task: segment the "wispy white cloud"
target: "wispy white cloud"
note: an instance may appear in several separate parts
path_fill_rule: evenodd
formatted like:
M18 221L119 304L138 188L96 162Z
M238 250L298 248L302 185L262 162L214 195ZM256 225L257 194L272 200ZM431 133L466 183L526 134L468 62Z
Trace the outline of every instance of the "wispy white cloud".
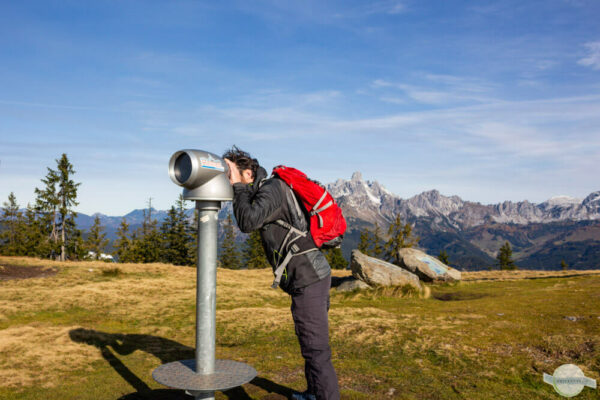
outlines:
M407 99L411 99L420 103L431 104L443 104L455 97L449 93L433 90L428 90L424 88L412 85L400 83L394 83L379 79L373 82L372 87L377 88L393 88L398 89L403 92ZM401 99L397 97L392 97L394 103L398 103ZM381 99L385 101L389 101L390 97L382 97Z
M335 90L323 90L301 93L291 93L276 89L263 89L256 92L242 96L232 102L237 106L242 107L248 106L252 107L261 106L269 107L275 104L281 107L305 108L309 107L321 107L328 104L332 104L343 98L343 94L339 91Z
M364 15L383 14L395 15L402 13L406 11L406 7L404 3L396 0L386 1L372 2L368 5L364 6L362 10L364 13Z
M455 103L476 102L486 102L492 100L488 94L493 86L480 80L449 75L431 74L420 74L417 79L413 79L418 83L400 83L379 79L372 82L371 87L375 89L396 89L402 92L406 100L412 100L423 104L438 105ZM400 98L397 96L386 96L380 98L384 101L391 99L396 99L391 102L397 102Z
M582 58L578 61L578 64L588 67L590 67L595 70L600 70L600 41L595 42L591 42L584 45L587 49L588 53L586 57Z
M542 60L537 61L536 66L538 70L542 71L546 71L551 69L557 66L559 62L555 60L553 60L544 59Z
M408 101L405 99L397 97L387 96L383 96L379 98L381 101L393 104L407 104Z
M370 111L352 113L345 107L337 107L338 103L347 99L347 93L327 90L301 93L293 93L280 90L264 90L232 100L228 104L166 109L137 105L138 111L132 113L132 118L139 118L145 129L154 135L161 135L160 145L148 147L140 142L140 152L149 151L147 159L141 154L123 154L123 149L116 150L109 163L122 169L160 174L169 151L192 145L218 152L235 143L252 152L267 166L285 162L302 167L306 165L319 165L319 170L311 171L316 178L325 182L340 177L338 165L351 159L351 170L361 170L380 180L394 190L410 196L425 188L436 188L474 200L481 200L483 195L477 185L483 179L495 180L503 190L488 196L499 196L492 201L507 199L510 192L513 198L526 198L535 190L540 190L542 183L532 190L533 182L563 182L560 191L573 195L586 195L566 187L589 187L584 183L594 179L594 165L600 154L600 94L529 101L495 101L450 107L439 107L433 110L389 112L381 116L373 116ZM83 178L94 170L106 172L100 161L89 158L76 160ZM387 178L386 169L402 170L402 174ZM539 197L549 197L556 194L553 188L549 187ZM392 83L382 80L372 83L386 89ZM454 77L433 77L439 81L455 81ZM116 161L124 155L130 161L126 164ZM406 181L419 171L421 175L413 181ZM327 170L336 170L329 176L320 175ZM516 183L516 175L524 182ZM88 203L92 202L92 195L88 194Z
M507 101L499 100L456 107L445 107L429 110L392 113L381 117L351 116L333 112L327 105L341 95L323 96L312 94L298 94L298 101L281 104L282 97L293 98L292 94L279 93L269 102L263 97L254 105L247 97L242 105L200 107L193 113L185 112L160 126L171 125L171 133L198 137L213 132L226 132L231 138L265 141L276 143L289 137L304 137L312 144L311 137L330 136L354 143L357 148L367 141L374 140L394 146L405 141L420 143L420 151L425 152L432 148L455 154L457 159L467 155L489 159L508 158L520 159L524 157L553 163L585 157L591 151L600 151L600 136L597 128L600 124L600 95L581 96L527 101ZM387 87L393 84L379 79L372 86ZM302 100L316 96L322 102L317 105ZM402 104L403 99L384 98L385 101ZM187 115L187 122L182 122L182 115Z
M373 160L377 159L377 166L373 173L393 190L408 190L411 195L425 188L444 188L448 193L465 195L474 200L497 201L507 198L541 200L556 194L550 182L571 195L583 195L587 193L574 191L575 186L598 190L589 183L594 179L593 166L600 154L600 99L600 94L578 97L561 97L543 100L519 101L498 100L455 107L441 107L431 110L396 112L377 117L361 114L332 113L329 108L312 107L300 101L281 107L278 103L267 104L263 97L258 107L247 98L243 106L230 107L224 106L198 109L191 122L181 125L172 132L199 138L216 133L223 140L249 147L250 151L260 150L259 159L281 163L282 153L289 164L306 165L307 159L317 157L319 149L324 149L324 156L332 159L331 165L320 164L319 174L334 167L341 159L352 160L352 169L369 173ZM385 168L400 169L405 180L419 170L425 176L417 182L405 181L397 177L386 180ZM477 186L483 181L495 181L499 190L485 196ZM378 86L386 87L389 82L379 81ZM316 175L318 179L326 181L328 177ZM298 98L305 98L308 94L299 94ZM331 179L339 178L332 173Z
M335 13L333 18L342 19L347 18L351 19L360 18L377 15L396 15L404 13L408 10L404 2L393 0L385 0L383 1L379 1L369 2L366 4L356 7L347 7L344 11Z

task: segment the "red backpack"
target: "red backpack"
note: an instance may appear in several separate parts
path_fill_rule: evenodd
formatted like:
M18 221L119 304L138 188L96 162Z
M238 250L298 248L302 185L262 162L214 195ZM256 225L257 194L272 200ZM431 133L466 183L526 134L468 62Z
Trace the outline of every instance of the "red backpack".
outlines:
M310 233L315 244L318 248L331 248L339 246L341 244L346 228L346 222L342 214L342 210L335 202L333 198L321 184L308 178L304 173L294 168L283 166L278 166L273 169L273 175L278 177L284 181L292 190L300 200L310 217L309 224Z

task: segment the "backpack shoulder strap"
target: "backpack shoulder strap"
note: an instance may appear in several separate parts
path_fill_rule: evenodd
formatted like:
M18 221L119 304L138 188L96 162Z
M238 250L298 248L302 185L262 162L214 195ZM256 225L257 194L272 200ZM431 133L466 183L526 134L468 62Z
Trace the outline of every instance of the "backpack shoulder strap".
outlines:
M308 222L304 212L303 211L303 206L299 203L296 195L290 185L276 175L272 175L280 182L283 192L290 214L292 224L298 229L301 230L308 231Z
M296 256L310 252L319 250L316 248L312 248L304 251L300 251L299 247L294 243L291 244L290 249L281 263L277 267L274 272L274 280L271 286L274 290L278 287L284 272L291 259Z

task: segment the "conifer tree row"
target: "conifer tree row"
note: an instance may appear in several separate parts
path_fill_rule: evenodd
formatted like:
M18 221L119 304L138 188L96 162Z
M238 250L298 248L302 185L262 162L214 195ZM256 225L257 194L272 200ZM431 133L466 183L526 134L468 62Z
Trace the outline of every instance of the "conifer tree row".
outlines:
M348 262L343 255L340 247L333 248L322 250L328 262L333 269L344 269L348 267Z
M8 200L4 205L0 219L0 254L32 256L62 260L81 258L84 253L83 243L81 233L76 227L75 222L76 214L73 209L77 204L77 190L80 185L72 179L75 171L66 154L62 154L60 159L55 160L57 165L56 169L47 168L47 175L41 180L43 187L35 189L36 200L34 207L28 204L24 214L20 210L14 193L10 194Z
M77 197L78 189L81 184L73 180L75 170L65 153L56 162L56 168L47 167L47 173L41 180L42 186L35 188L35 202L33 206L28 204L24 212L20 208L15 195L11 192L0 210L0 255L28 256L64 260L82 259L91 251L97 260L107 250L108 240L99 216L95 216L94 223L84 238L76 223L77 213L73 210L78 204ZM132 230L124 217L117 232L117 239L112 243L117 257L120 262L162 262L180 265L195 265L197 248L197 226L191 221L196 221L197 212L192 219L187 215L184 198L180 196L175 205L171 207L165 219L160 225L153 216L151 202L143 213L143 222L138 229ZM251 268L259 268L267 265L259 239L251 246L250 257L246 256L243 260L235 240L235 232L230 216L224 244L225 252L223 265L239 269L243 261Z
M46 188L35 190L38 195L35 207L28 205L25 212L20 211L16 196L11 192L0 211L0 254L14 256L27 256L59 259L64 258L70 260L86 258L89 251L94 259L100 259L108 246L109 241L101 223L100 217L96 216L85 240L80 230L75 227L75 212L62 213L55 200L60 198L56 193L57 184L55 171L49 169L48 175L42 181L47 183ZM152 217L152 208L143 211L143 222L137 230L131 231L127 221L124 217L116 234L118 238L112 243L119 262L131 262L140 263L161 262L179 265L195 265L196 253L197 228L186 215L185 202L181 195L175 206L171 207L166 218L159 227L156 219ZM72 199L68 203L75 204ZM234 263L239 266L239 262Z
M173 205L168 212L167 216L163 222L160 229L162 243L161 244L161 261L177 265L189 265L194 264L194 260L190 251L190 244L193 240L190 227L185 214L185 202L181 194L174 207Z
M374 229L370 231L367 227L360 231L360 240L358 246L358 250L367 255L372 257L381 258L383 251L381 233L378 223L375 223Z
M7 201L3 203L3 212L0 221L2 232L0 232L0 245L2 245L2 254L11 256L20 255L24 252L24 246L23 229L25 221L23 215L19 210L19 206L17 202L16 197L13 192L11 192Z
M241 263L241 257L235 241L235 230L231 214L228 214L224 227L224 236L221 245L221 252L219 256L219 263L221 268L236 269L240 269Z
M171 207L165 219L161 224L159 229L157 220L152 218L152 212L151 201L148 205L148 209L143 210L143 219L141 227L134 231L130 232L130 227L125 217L123 218L116 234L117 238L113 244L119 262L143 263L160 262L178 265L195 265L194 248L194 228L186 214L185 202L181 194L175 205Z
M125 217L123 217L116 233L117 237L113 244L117 258L120 262L124 263L133 262L132 241L129 236L129 225Z
M109 241L106 237L106 233L101 232L105 229L101 225L100 217L97 214L94 219L94 223L90 229L89 234L85 243L85 247L87 251L92 253L95 260L99 260L101 256L109 242Z
M243 263L247 269L256 269L269 267L269 264L264 252L260 235L260 232L257 230L251 232L248 237L244 245L244 252Z
M397 214L393 223L389 226L388 233L389 239L385 245L386 259L398 265L400 264L399 254L399 250L403 248L410 248L417 244L420 238L412 236L412 227L409 223L403 224L402 223L400 214Z
M390 262L399 264L399 250L403 248L412 247L418 243L420 237L414 237L412 231L413 227L409 223L403 224L399 213L390 225L387 234L388 238L386 241L382 236L381 229L376 221L373 231L366 228L360 231L360 236L358 246L358 250L365 254L376 258L385 259Z

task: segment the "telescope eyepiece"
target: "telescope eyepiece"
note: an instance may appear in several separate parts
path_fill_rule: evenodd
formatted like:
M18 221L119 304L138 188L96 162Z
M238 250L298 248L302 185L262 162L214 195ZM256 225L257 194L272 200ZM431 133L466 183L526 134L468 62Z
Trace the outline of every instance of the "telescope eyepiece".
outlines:
M182 152L177 158L175 162L174 169L175 177L180 184L184 183L190 178L192 171L192 162L190 157L186 152Z

